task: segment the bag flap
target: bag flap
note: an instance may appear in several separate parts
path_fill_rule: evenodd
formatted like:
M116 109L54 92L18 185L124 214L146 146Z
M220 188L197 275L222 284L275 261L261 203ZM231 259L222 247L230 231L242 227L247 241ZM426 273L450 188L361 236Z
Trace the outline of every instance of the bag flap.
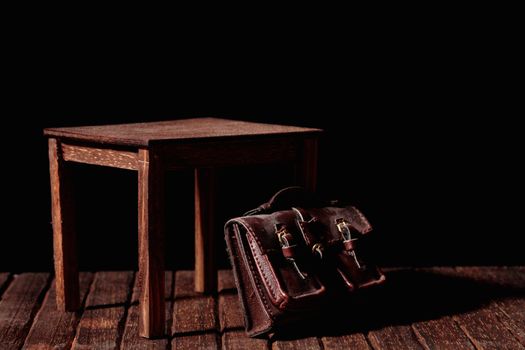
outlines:
M227 222L226 226L234 222L243 226L246 230L256 241L262 254L267 254L267 252L281 250L278 238L276 232L280 225L286 225L287 229L293 234L299 234L297 227L295 223L296 215L293 210L286 210L268 214L248 216L233 219Z
M312 208L294 208L294 209L303 225L319 225L323 226L323 232L325 236L321 239L329 244L344 240L337 226L338 220L343 220L349 223L352 228L362 235L368 234L372 229L371 225L361 212L356 208L352 206L345 207L334 207ZM312 228L312 231L318 231L318 229Z

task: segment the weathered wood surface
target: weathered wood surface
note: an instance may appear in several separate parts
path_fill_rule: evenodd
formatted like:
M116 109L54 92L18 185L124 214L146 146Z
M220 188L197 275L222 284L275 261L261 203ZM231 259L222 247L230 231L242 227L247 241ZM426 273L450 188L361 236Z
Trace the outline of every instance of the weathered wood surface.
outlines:
M434 319L421 321L412 323L412 328L420 343L426 347L432 349L455 349L459 350L464 349L474 349L473 344L452 317L448 316L444 316ZM454 268L435 268L431 269L419 269L418 271L425 273L432 273L436 276L444 278L455 276L457 273Z
M47 274L37 273L14 274L0 273L0 349L254 349L420 349L524 349L525 268L467 268L397 269L388 272L389 284L384 290L370 293L355 310L358 318L349 320L349 328L344 328L337 333L324 333L322 326L328 320L324 319L309 333L289 338L251 339L245 335L242 315L231 271L220 271L218 277L218 293L214 295L202 295L194 291L194 273L190 271L166 272L164 298L166 304L167 334L159 339L149 340L139 337L139 299L142 282L131 272L80 273L81 309L76 313L66 313L55 309L56 287ZM430 294L437 289L438 295Z
M360 333L356 333L354 334L344 335L338 336L324 337L321 339L325 350L347 349L364 350L371 350L364 335Z
M64 161L69 161L102 166L132 170L138 170L138 156L137 152L125 151L113 149L68 144L63 142L61 145L63 157Z
M193 271L177 271L175 275L175 293L174 291L175 303L173 313L173 320L172 333L175 335L172 343L172 349L183 349L218 348L217 335L217 326L216 301L211 295L205 295L195 292L194 275Z
M130 307L128 313L123 335L121 348L128 350L156 350L167 349L169 342L169 336L167 335L159 339L147 339L139 336L139 324L140 320L139 313L139 300L142 280L138 279L138 277L135 281ZM165 328L170 329L172 316L173 275L173 272L165 272L165 302L166 308L165 312L167 323Z
M289 340L278 340L272 343L272 350L288 350L299 349L316 350L320 350L321 346L319 340L315 337L308 337L306 338L295 339Z
M266 136L320 133L319 129L249 122L214 118L194 118L186 119L156 122L108 125L56 128L48 128L43 131L46 136L118 145L147 146L152 142L182 140L190 141L200 139L212 139L253 136Z
M515 269L508 269L505 274L498 271L491 272L498 282L505 286L509 286L516 289L518 292L508 298L504 298L500 299L495 302L496 306L502 310L506 317L502 317L502 321L520 342L525 347L525 269L520 272Z
M458 275L477 282L482 286L478 292L483 295L493 295L493 297L484 301L483 307L458 315L453 316L456 321L472 342L479 349L524 349L524 345L519 342L519 333L523 334L523 329L515 335L509 323L515 324L502 309L496 304L500 298L513 300L516 299L524 300L525 296L525 289L521 280L524 273L520 273L509 278L507 269L499 268L490 269L486 268L457 268Z
M377 349L424 349L409 325L398 325L396 326L388 326L381 329L369 332L368 338L373 347Z
M134 274L131 272L99 272L95 276L91 290L86 301L86 306L79 323L76 335L74 339L72 348L77 350L86 349L117 349L120 342L129 300L131 296L131 286Z
M15 275L13 280L3 294L0 303L0 348L4 350L18 349L22 346L31 326L34 317L40 307L41 301L49 280L49 275L45 273L28 273L20 275Z
M246 336L245 330L234 330L232 331L228 331L224 333L221 340L222 342L222 349L243 350L243 349L264 350L268 349L268 341L263 339L252 339Z
M460 328L453 318L447 316L439 319L416 323L412 326L415 333L421 343L432 349L475 349L468 337Z
M218 302L219 324L219 329L222 333L222 349L262 349L267 349L268 345L268 341L264 339L252 339L246 336L244 329L244 323L243 316L236 291L233 274L231 270L220 270L218 274Z
M80 312L64 312L57 309L56 304L56 285L52 284L34 321L30 332L26 340L23 348L31 350L58 349L69 349L75 336L78 324L80 320ZM80 301L84 301L93 280L93 273L80 273Z

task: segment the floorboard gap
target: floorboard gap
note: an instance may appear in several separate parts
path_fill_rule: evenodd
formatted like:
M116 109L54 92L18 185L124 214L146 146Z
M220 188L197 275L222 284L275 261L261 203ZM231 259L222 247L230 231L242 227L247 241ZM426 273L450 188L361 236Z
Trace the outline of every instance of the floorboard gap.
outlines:
M324 350L325 346L324 348L324 343L322 341L321 337L316 337L320 348L320 350Z
M381 349L377 349L373 344L373 343L369 337L369 332L364 332L361 334L363 334L367 343L370 348L371 349L375 350L379 350Z
M27 341L28 337L32 330L35 325L35 320L37 320L39 315L42 311L42 307L44 303L49 296L51 284L54 280L53 276L52 274L49 278L51 279L51 283L48 278L48 280L45 287L44 288L45 293L44 296L41 301L37 312L32 316L31 325L24 341L22 348L24 348Z
M429 350L430 350L430 348L426 342L424 338L412 323L410 326L410 327L415 336L417 340L424 349Z

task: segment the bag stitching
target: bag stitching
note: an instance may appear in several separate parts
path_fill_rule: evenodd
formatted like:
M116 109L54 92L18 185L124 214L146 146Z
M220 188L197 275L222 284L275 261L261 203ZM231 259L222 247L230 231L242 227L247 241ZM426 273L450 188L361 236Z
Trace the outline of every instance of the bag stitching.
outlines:
M269 288L270 291L273 298L273 299L277 300L277 296L274 288L270 282L267 276L267 273L262 267L260 259L257 255L253 254L255 262L266 284ZM255 248L251 240L248 240L248 242L253 251Z

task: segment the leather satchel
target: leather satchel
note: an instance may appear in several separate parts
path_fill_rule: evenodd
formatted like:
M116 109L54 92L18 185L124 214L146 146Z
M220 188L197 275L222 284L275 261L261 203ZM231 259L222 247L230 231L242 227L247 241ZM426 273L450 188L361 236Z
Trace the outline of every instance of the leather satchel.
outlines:
M325 202L319 201L300 187L291 187L280 191L266 203L240 217L229 220L225 226L225 237L241 304L244 312L246 333L252 337L274 333L309 319L315 318L318 312L328 311L340 302L349 299L351 294L358 290L383 283L386 278L381 271L367 260L366 237L372 230L370 223L358 209L352 206L342 206L337 202Z

